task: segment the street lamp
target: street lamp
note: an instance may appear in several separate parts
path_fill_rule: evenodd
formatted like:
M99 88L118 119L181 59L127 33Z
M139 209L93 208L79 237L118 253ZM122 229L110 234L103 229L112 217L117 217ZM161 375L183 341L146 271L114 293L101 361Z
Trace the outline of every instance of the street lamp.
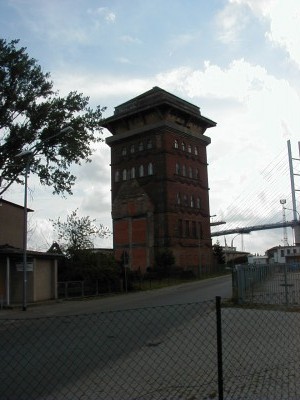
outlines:
M231 241L231 248L233 248L233 242L236 237L242 233L239 233L233 237Z
M24 187L24 202L23 225L23 289L22 310L26 312L27 306L27 232L28 219L27 212L27 203L28 181L28 177L30 169L30 163L35 155L33 150L37 148L39 143L27 150L23 150L14 157L18 158L22 158L26 160L25 168ZM46 139L45 142L57 136L64 134L71 133L74 131L72 127L68 126L61 130L56 134Z

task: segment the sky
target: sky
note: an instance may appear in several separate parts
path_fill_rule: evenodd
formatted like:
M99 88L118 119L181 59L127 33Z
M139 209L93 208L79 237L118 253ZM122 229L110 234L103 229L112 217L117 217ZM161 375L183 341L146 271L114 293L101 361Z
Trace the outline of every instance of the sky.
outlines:
M207 148L210 195L210 213L213 221L223 221L227 223L211 231L278 222L284 218L280 199L286 199L286 207L292 209L287 143L290 139L293 159L299 158L300 120L300 0L31 0L0 0L0 34L5 40L20 39L20 45L26 47L29 55L37 60L44 72L50 72L56 90L63 96L75 90L90 97L90 106L107 106L104 118L111 116L116 106L156 86L168 91L200 107L202 115L216 122L217 126L206 131L212 142ZM63 219L76 208L80 216L89 216L99 224L111 227L110 168L110 148L103 142L95 147L92 162L73 169L77 177L72 196L64 198L52 194L51 188L42 187L34 176L30 176L28 206L34 210L29 219L29 248L46 251L56 238L50 219ZM254 232L249 235L226 235L226 244L236 246L238 250L262 254L269 248L283 244L284 233L282 229ZM7 200L23 205L24 187L15 185L3 196ZM111 237L94 242L96 247L112 247ZM294 174L300 173L300 162L293 160ZM287 228L288 242L293 245L292 229ZM300 176L294 175L296 189L300 189ZM285 219L292 220L292 211L285 210ZM225 245L225 236L219 236L220 245ZM300 211L299 195L296 191L297 207ZM111 134L103 130L103 139Z

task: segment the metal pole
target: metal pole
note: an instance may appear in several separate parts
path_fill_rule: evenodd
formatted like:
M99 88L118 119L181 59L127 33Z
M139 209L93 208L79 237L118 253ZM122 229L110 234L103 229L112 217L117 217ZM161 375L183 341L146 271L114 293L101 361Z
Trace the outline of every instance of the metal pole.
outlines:
M216 311L217 333L217 350L218 372L218 386L219 400L223 400L224 399L223 388L223 365L222 344L222 336L221 305L221 297L217 295L216 300Z
M27 183L29 171L30 158L28 158L26 162L25 177L24 201L23 227L23 303L22 310L26 312L27 306Z
M290 140L287 141L288 151L289 164L290 174L291 187L292 201L292 205L294 220L297 220L297 209L295 193L294 175L293 170L293 163L292 158L291 145Z

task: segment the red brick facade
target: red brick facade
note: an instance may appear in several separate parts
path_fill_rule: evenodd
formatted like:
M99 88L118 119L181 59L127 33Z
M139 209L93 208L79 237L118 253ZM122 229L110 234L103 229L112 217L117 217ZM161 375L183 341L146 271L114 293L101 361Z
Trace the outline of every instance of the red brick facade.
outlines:
M211 261L211 245L206 147L211 141L204 133L207 128L215 126L214 122L202 116L198 108L159 88L155 88L117 107L113 116L107 119L104 124L113 135L106 140L111 149L112 215L113 221L115 257L119 260L124 250L129 256L129 265L131 269L145 271L147 267L153 266L156 252L165 249L171 249L176 259L176 265L185 268L200 268Z

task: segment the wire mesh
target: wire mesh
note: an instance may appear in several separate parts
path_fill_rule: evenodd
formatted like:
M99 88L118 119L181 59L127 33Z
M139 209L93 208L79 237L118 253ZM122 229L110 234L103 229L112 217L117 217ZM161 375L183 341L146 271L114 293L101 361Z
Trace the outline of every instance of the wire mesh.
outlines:
M0 400L68 400L72 399L93 400L189 400L218 399L218 369L216 311L215 301L208 302L147 308L130 310L58 317L9 319L0 317L1 344L0 351ZM300 316L298 308L287 308L280 305L236 305L223 299L221 308L224 400L283 399L300 399Z
M0 381L1 399L43 400L74 399L177 399L199 396L203 398L216 392L216 348L215 317L214 302L201 303L131 310L125 311L63 317L15 320L0 320L1 332L1 347L0 354L1 376Z

